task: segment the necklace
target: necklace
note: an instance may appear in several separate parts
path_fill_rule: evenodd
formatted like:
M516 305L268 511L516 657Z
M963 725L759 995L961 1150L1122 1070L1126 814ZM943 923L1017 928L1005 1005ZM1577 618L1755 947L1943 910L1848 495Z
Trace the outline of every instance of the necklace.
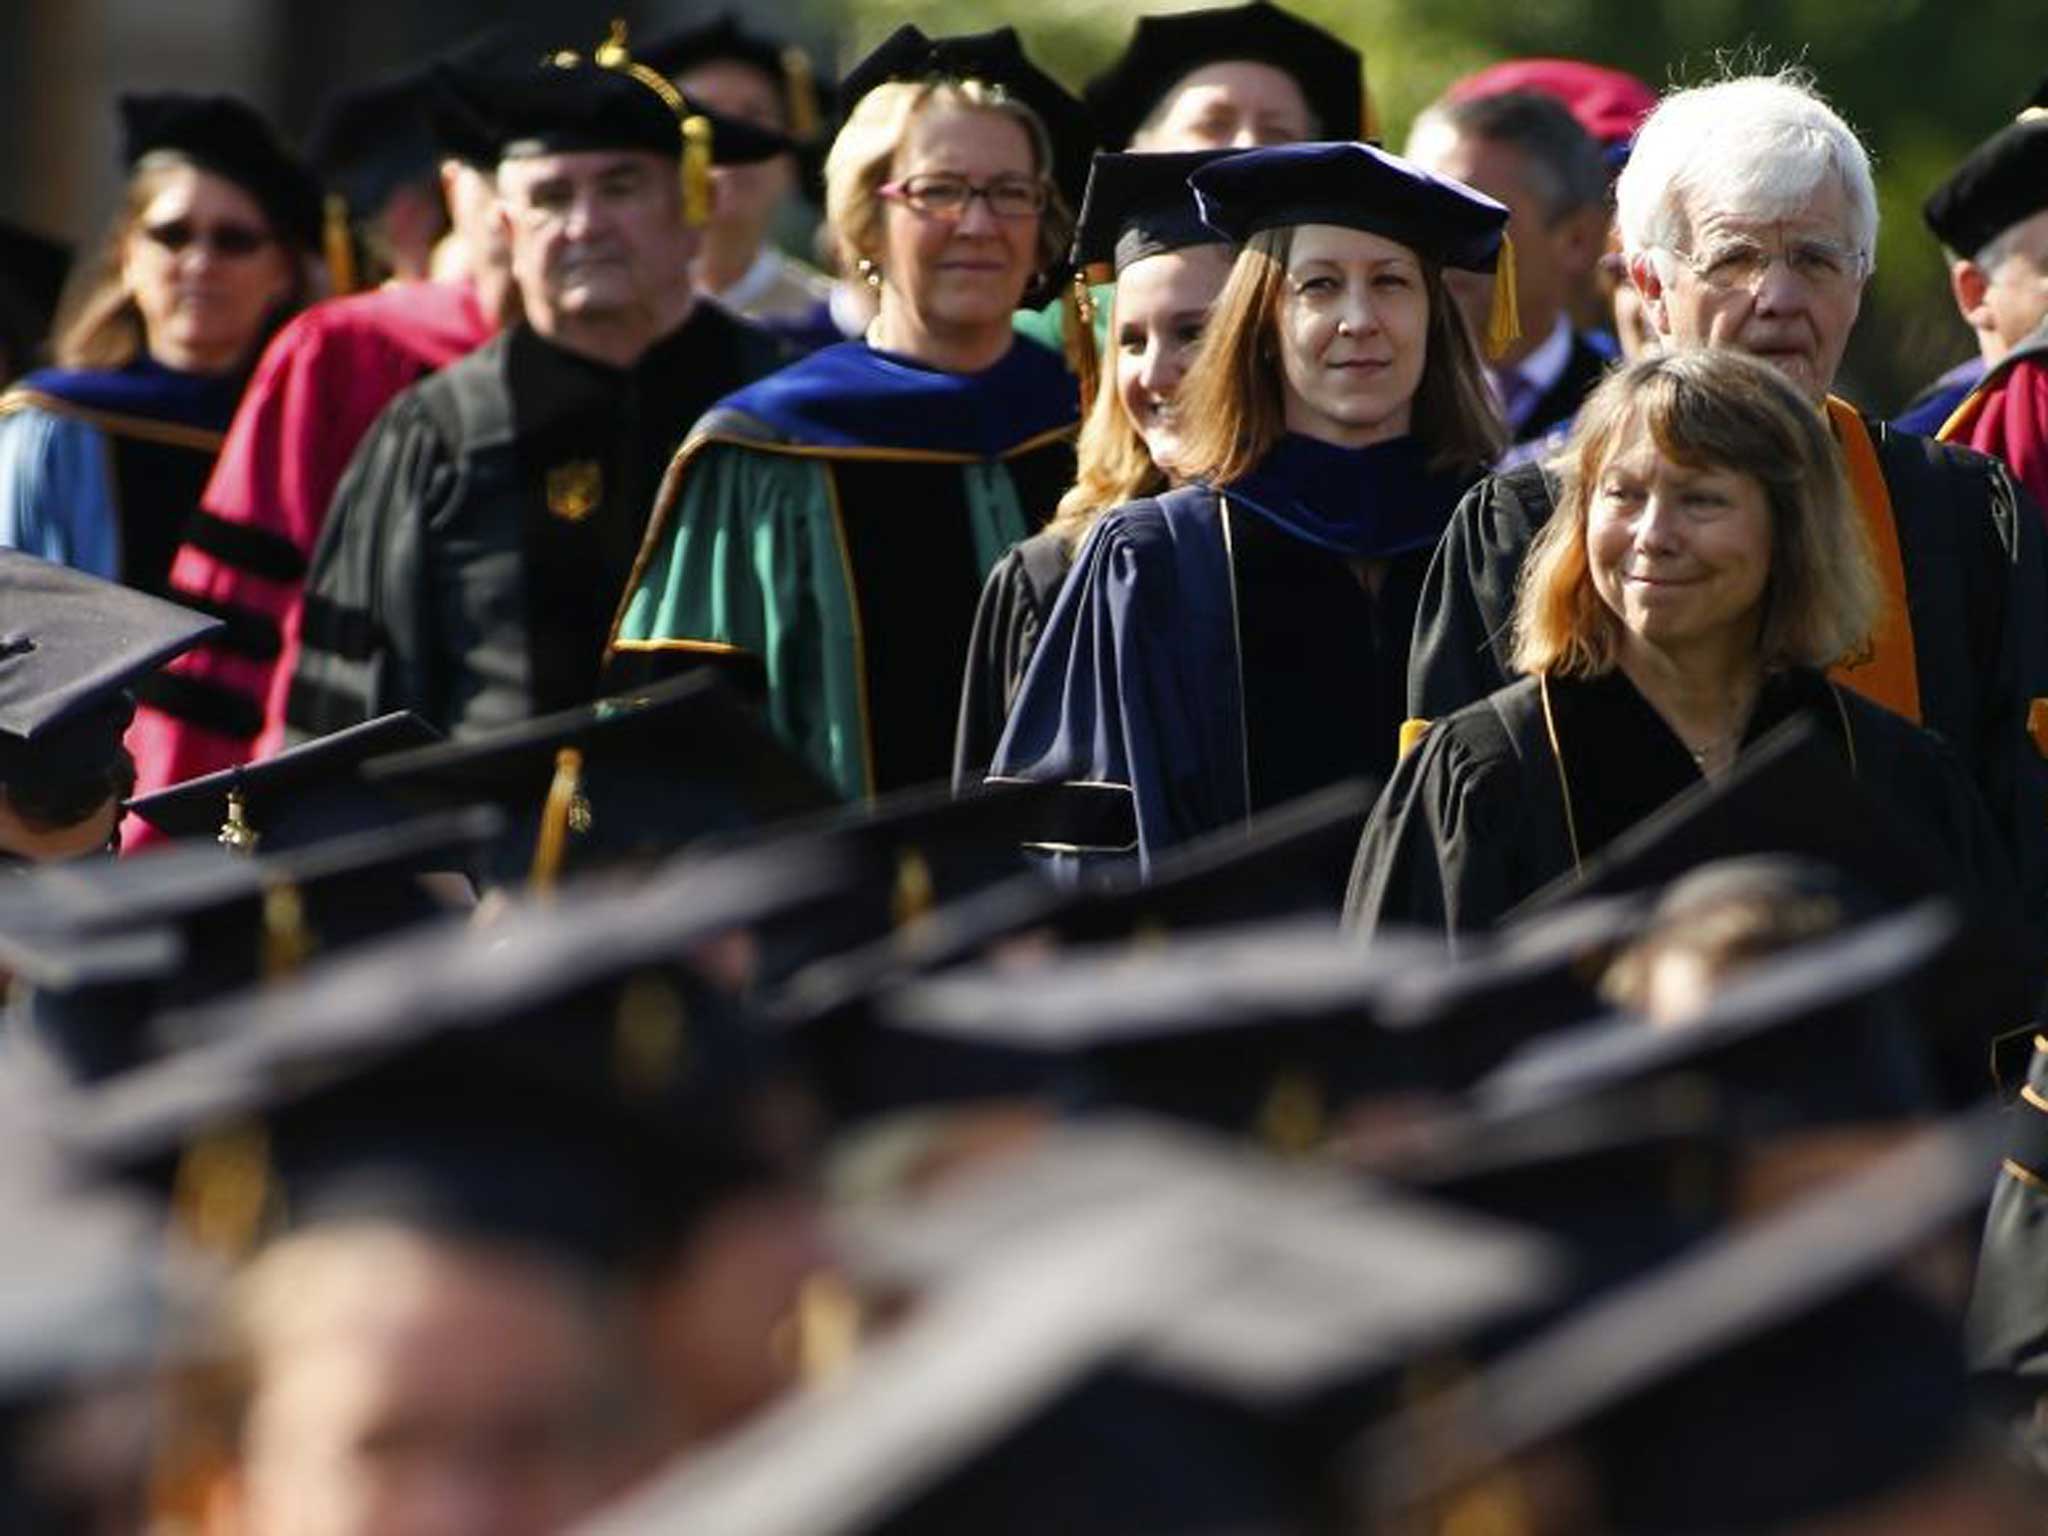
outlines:
M1704 770L1710 758L1726 747L1732 746L1737 740L1736 733L1730 733L1698 747L1693 747L1686 743L1686 750L1698 768Z

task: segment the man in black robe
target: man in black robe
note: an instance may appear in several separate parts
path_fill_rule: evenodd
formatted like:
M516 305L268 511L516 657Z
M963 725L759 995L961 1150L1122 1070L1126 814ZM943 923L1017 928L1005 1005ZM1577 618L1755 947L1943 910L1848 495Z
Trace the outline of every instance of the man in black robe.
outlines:
M662 474L678 442L707 405L786 360L778 342L695 295L688 274L708 205L708 160L757 158L787 145L769 135L699 114L664 80L632 62L616 38L589 60L563 53L524 77L496 82L478 110L499 132L499 192L525 321L393 401L355 455L316 547L306 589L302 649L286 709L289 739L305 739L401 708L456 736L576 705L595 696L603 646Z
M1616 192L1631 279L1666 345L1732 346L1769 359L1829 415L1869 531L1887 601L1869 656L1835 672L1838 681L1942 735L1970 772L2010 849L2029 916L2048 915L2048 781L2035 737L2048 738L2048 655L2041 527L2035 509L2002 466L1984 456L1897 431L1829 394L1871 267L1878 220L1867 155L1846 125L1811 92L1780 79L1736 79L1668 96L1644 126ZM1454 515L1421 592L1409 673L1410 716L1436 719L1509 683L1516 581L1532 537L1552 512L1554 487L1539 465L1525 465L1477 486Z

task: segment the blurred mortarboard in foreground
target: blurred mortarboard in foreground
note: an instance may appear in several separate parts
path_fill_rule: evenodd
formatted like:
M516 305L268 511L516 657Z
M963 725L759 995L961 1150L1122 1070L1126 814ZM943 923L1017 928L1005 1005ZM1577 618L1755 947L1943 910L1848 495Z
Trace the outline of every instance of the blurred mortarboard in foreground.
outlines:
M1197 168L1232 152L1225 149L1175 153L1098 153L1093 160L1076 227L1072 261L1079 270L1105 264L1118 273L1140 259L1197 246L1221 243L1218 234L1204 223L1186 178Z
M1928 1132L1860 1174L1605 1296L1489 1367L1455 1393L1415 1410L1371 1438L1361 1461L1362 1482L1381 1509L1413 1508L1561 1436L1576 1437L1598 1472L1607 1527L1654 1536L1788 1529L1836 1510L1866 1506L1934 1471L1963 1450L1970 1421L1955 1321L1896 1277L1900 1266L1978 1212L1996 1155L1995 1132L1981 1114Z
M769 1055L737 1005L699 980L688 961L693 943L735 930L792 901L813 899L836 875L829 853L704 862L674 880L559 902L514 902L486 925L433 925L316 962L286 982L164 1020L165 1032L198 1042L152 1065L65 1096L51 1106L52 1133L74 1158L178 1191L196 1148L254 1123L267 1139L267 1175L283 1186L287 1217L298 1222L375 1214L523 1235L595 1253L664 1237L734 1182L765 1176L776 1148L754 1121L760 1105L747 1088L765 1080Z
M1008 941L1100 944L1222 925L1336 916L1364 818L1377 794L1377 785L1362 779L1342 782L1255 816L1245 826L1212 833L1165 854L1144 881L1132 874L1075 890L1030 874L955 896L876 943L827 957L798 971L778 992L772 1010L796 1028L828 1028L888 985L967 962Z
M2048 207L2048 109L2038 103L1974 148L1928 197L1922 207L1924 222L1948 250L1963 259L1973 259L2003 233Z
M1358 139L1368 135L1363 57L1337 36L1265 0L1250 4L1141 16L1128 45L1110 68L1089 82L1084 94L1098 121L1105 143L1123 149L1173 89L1191 73L1208 65L1234 61L1263 63L1294 79L1315 119L1315 137L1331 140Z
M279 240L306 252L319 252L322 240L322 202L319 184L311 172L285 147L267 121L249 105L231 96L162 92L150 94L123 94L118 100L123 132L122 163L131 169L150 153L171 150L242 187L263 209Z
M449 912L449 903L420 882L420 875L463 867L498 832L500 817L480 806L252 859L209 848L170 850L130 860L43 866L0 889L0 963L23 989L12 1001L24 1037L66 1077L91 1080L132 1066L179 1044L157 1028L163 1015L293 971L314 954L330 954Z
M831 793L740 695L710 674L694 674L646 689L455 740L386 756L364 765L365 780L409 803L438 807L487 802L505 811L509 826L490 873L495 883L517 883L545 851L543 877L661 857L711 833L760 826L837 803Z
M1046 168L1071 210L1079 206L1097 136L1091 111L1028 58L1016 30L1007 26L980 33L933 37L905 22L842 76L841 99L849 115L873 88L892 81L957 80L975 79L999 87L1036 113L1049 138L1055 164Z
M638 50L641 61L673 80L702 65L726 60L744 64L769 79L781 95L785 134L799 145L817 139L827 115L822 97L826 94L809 53L794 42L783 42L745 27L728 10L707 23L661 35Z
M222 628L222 622L144 593L15 551L0 549L0 783L17 776L49 782L107 772L117 760L134 707L126 691L159 666Z
M997 962L914 983L878 999L867 1029L811 1031L802 1046L832 1086L830 1096L852 1114L946 1098L1050 1095L1068 1107L1138 1109L1244 1135L1296 1152L1321 1142L1337 1109L1361 1096L1429 1091L1430 1061L1374 1026L1372 1000L1390 975L1431 960L1426 941L1364 946L1321 925L1277 925L1270 928L1205 934L1136 950L1078 951L1019 972Z
M1067 1130L1009 1162L980 1169L915 1204L857 1214L847 1232L853 1266L871 1282L915 1287L921 1299L904 1324L864 1349L840 1377L792 1399L589 1527L608 1536L658 1529L757 1536L822 1536L838 1532L1147 1533L1307 1529L1316 1472L1312 1449L1288 1443L1286 1407L1335 1383L1400 1368L1544 1297L1556 1273L1546 1246L1514 1232L1278 1166L1159 1127L1128 1121Z
M1500 1112L1534 1109L1675 1074L1702 1076L1739 1102L1752 1134L1918 1117L1938 1109L1938 1091L1927 1044L1906 1001L1909 981L1941 961L1960 931L1953 909L1936 899L1794 948L1735 976L1682 1021L1659 1025L1632 1015L1616 1016L1539 1039L1478 1084L1474 1091L1479 1106Z
M370 759L438 742L442 735L412 712L397 711L291 747L270 758L246 763L177 784L131 801L127 810L180 841L214 840L242 851L280 851L326 836L367 829L399 819L404 814L391 795L364 784L359 771Z

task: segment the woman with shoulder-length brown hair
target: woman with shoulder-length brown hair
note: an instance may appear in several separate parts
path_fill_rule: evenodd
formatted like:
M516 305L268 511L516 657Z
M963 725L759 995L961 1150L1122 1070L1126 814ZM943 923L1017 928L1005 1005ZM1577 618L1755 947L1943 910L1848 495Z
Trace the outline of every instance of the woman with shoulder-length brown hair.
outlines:
M1486 927L1527 895L1565 875L1687 787L1728 772L1745 746L1793 716L1808 716L1838 744L1855 775L1927 832L1996 903L2011 901L2010 881L1978 795L1939 739L1829 680L1825 669L1867 650L1881 604L1868 541L1825 421L1771 366L1727 349L1680 351L1639 360L1610 377L1586 402L1557 466L1563 484L1557 512L1537 537L1520 581L1513 638L1522 680L1431 725L1419 748L1403 761L1368 822L1356 858L1347 912L1364 928L1407 922L1461 933Z
M1025 679L992 773L1076 784L1074 848L1136 852L1146 864L1167 847L1351 777L1387 773L1395 754L1415 593L1452 506L1498 452L1502 432L1480 378L1477 350L1441 280L1444 265L1491 271L1502 247L1505 210L1492 200L1361 143L1308 143L1234 154L1199 168L1190 179L1207 223L1239 248L1194 364L1176 396L1178 490L1134 501L1106 515L1089 535Z

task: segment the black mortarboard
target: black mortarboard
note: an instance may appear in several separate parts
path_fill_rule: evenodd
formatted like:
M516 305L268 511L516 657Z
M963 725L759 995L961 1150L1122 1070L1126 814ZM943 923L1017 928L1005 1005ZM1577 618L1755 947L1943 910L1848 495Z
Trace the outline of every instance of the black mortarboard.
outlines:
M1923 204L1924 221L1943 245L1958 256L1971 259L2008 229L2048 207L2048 113L2037 106L1975 147Z
M166 92L153 94L123 94L118 101L123 127L123 162L131 168L150 152L173 151L239 185L263 208L279 239L308 252L318 252L322 238L322 201L318 183L304 165L284 147L267 122L251 107L232 97Z
M189 780L131 801L127 809L176 840L219 841L242 850L282 851L324 837L359 831L401 819L404 813L390 794L362 782L361 769L370 759L438 742L442 735L412 712L398 711L292 747L273 756Z
M1945 902L1933 901L1794 948L1735 976L1684 1022L1659 1026L1627 1015L1552 1034L1530 1046L1476 1086L1478 1104L1498 1110L1533 1109L1672 1075L1702 1076L1746 1106L1749 1129L1760 1134L1832 1123L1859 1123L1913 1118L1933 1112L1940 1100L1931 1055L1911 1006L1911 982L1942 961L1958 937L1959 921ZM1950 968L1949 985L1967 988L1968 978Z
M1032 874L947 900L914 924L902 925L878 944L831 955L795 974L777 998L777 1011L801 1028L833 1029L867 998L891 983L961 964L1012 938L1055 939L1061 946L1107 942L1222 925L1336 915L1365 816L1377 795L1375 783L1351 779L1259 814L1241 828L1227 828L1167 852L1143 881L1134 876L1073 890ZM1092 817L1103 807L1052 803L1042 809L1047 818Z
M400 187L434 176L440 152L429 109L429 75L425 68L413 68L336 90L323 101L307 139L307 158L330 192L341 197L354 217L374 216Z
M1787 1529L1908 1486L1961 1451L1969 1424L1959 1340L1953 1319L1893 1277L1901 1264L1978 1211L1996 1152L1990 1125L1975 1117L1932 1131L1859 1174L1604 1297L1372 1439L1360 1471L1382 1508L1413 1507L1560 1435L1577 1439L1598 1472L1605 1527L1653 1536Z
M796 1397L593 1525L604 1536L683 1528L713 1536L827 1536L831 1533L1044 1532L1130 1536L1308 1529L1322 1449L1296 1431L1286 1407L1337 1382L1398 1367L1544 1297L1556 1275L1545 1245L1512 1232L1255 1159L1139 1121L1065 1130L1004 1164L978 1169L912 1206L852 1212L846 1241L857 1278L921 1293L910 1320L862 1351L828 1390Z
M1429 947L1419 941L1363 946L1319 923L1201 935L1135 950L1075 952L1019 972L999 962L908 985L876 1002L871 1029L814 1031L806 1045L826 1057L833 1098L867 1108L971 1096L1048 1095L1071 1107L1138 1109L1265 1140L1292 1151L1321 1142L1338 1110L1361 1096L1429 1091L1432 1063L1375 1027L1371 1004L1377 989L1404 967L1424 963Z
M20 337L4 333L17 347L44 336L56 311L74 254L69 246L8 221L0 220L0 303L11 302L12 312L0 309L0 318L26 334ZM24 370L33 359L24 352L9 359L17 371Z
M1186 178L1196 169L1228 154L1230 150L1155 154L1097 153L1092 163L1075 234L1072 261L1079 270L1107 263L1117 272L1145 257L1220 242L1220 237L1203 222Z
M300 1221L378 1215L519 1236L608 1257L666 1238L734 1183L769 1177L782 1153L752 1091L768 1070L760 1039L735 1004L697 979L686 961L692 945L830 891L838 870L825 850L709 861L627 892L582 892L576 901L511 903L486 923L421 927L313 964L288 981L164 1020L165 1032L198 1042L159 1062L66 1097L52 1109L55 1134L73 1156L163 1187L183 1153L225 1128L256 1123L268 1132L270 1169L283 1186L287 1214Z
M494 811L478 808L251 859L206 848L172 849L129 860L40 867L0 890L0 965L24 985L14 1000L24 1034L67 1077L95 1079L178 1044L156 1026L162 1016L291 970L314 954L332 953L446 912L445 901L419 883L419 875L467 866L500 826Z
M508 814L507 836L492 871L495 882L513 882L526 874L545 838L559 840L561 872L657 858L710 833L752 828L836 804L836 798L774 734L750 703L713 675L696 674L465 738L391 755L364 766L366 780L410 802L439 807L489 801Z
M1370 145L1348 142L1317 142L1246 150L1204 167L1190 177L1204 220L1222 237L1238 245L1260 230L1306 224L1325 224L1368 231L1405 244L1426 260L1478 272L1494 272L1503 241L1509 211L1494 199Z
M1097 135L1089 110L1027 58L1015 29L1007 26L980 33L933 37L906 22L843 76L840 95L849 113L872 88L887 82L935 79L977 79L1000 87L1035 112L1047 132L1055 163L1047 169L1070 209L1079 205Z
M1315 118L1316 137L1333 140L1361 138L1367 133L1363 56L1336 36L1264 0L1249 4L1140 17L1130 43L1112 67L1088 83L1084 96L1096 116L1104 141L1122 149L1178 83L1197 69L1238 59L1267 64L1295 80Z
M782 96L785 133L799 145L817 137L825 117L820 87L810 55L799 45L781 42L745 27L728 10L707 23L665 34L638 50L639 60L673 80L704 63L735 60L768 78Z
M118 757L134 706L126 691L160 665L221 629L222 622L136 590L11 550L0 550L0 784L16 774L46 782L106 773Z

